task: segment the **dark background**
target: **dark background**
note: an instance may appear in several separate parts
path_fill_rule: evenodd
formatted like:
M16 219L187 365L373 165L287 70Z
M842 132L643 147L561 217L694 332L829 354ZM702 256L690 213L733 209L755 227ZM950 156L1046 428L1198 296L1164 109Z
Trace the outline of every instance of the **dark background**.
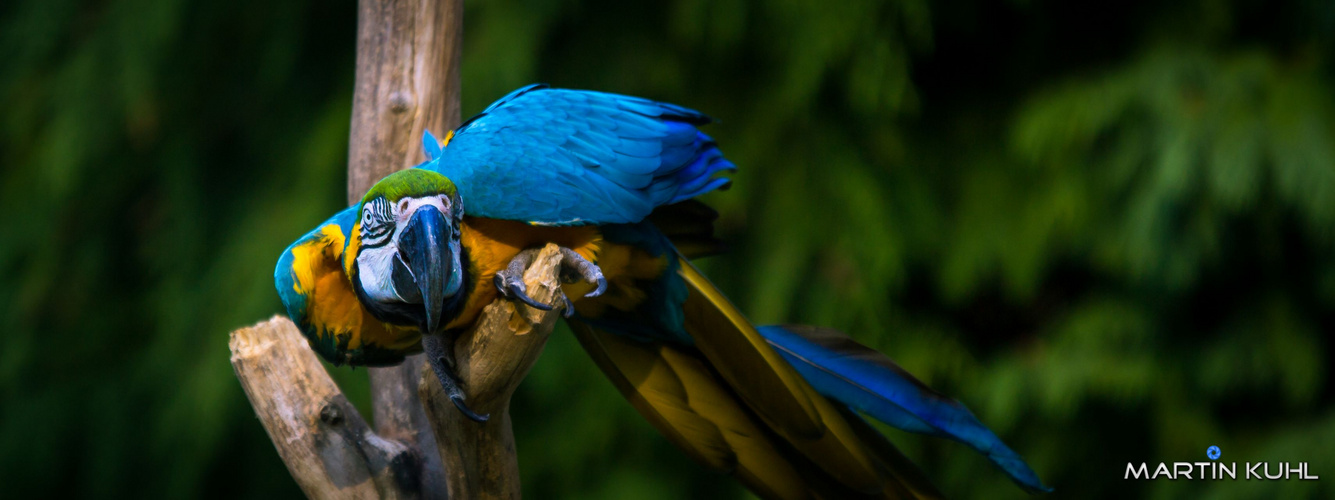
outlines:
M1335 488L1335 390L1331 370L1335 292L1335 6L1319 1L1064 2L1055 0L847 1L688 0L668 3L601 0L479 0L466 3L463 77L465 117L518 86L535 81L645 96L698 108L722 120L708 129L740 169L733 191L708 195L733 253L703 261L704 268L757 322L803 322L837 327L892 356L927 383L960 399L1029 461L1059 497L1330 498ZM281 311L271 280L273 263L284 246L343 205L357 10L353 1L11 0L0 2L0 484L7 496L170 497L290 497L299 495L228 367L227 332ZM735 482L695 466L636 416L562 328L516 397L515 423L525 490L530 498L735 498L747 495ZM963 498L1018 498L1024 495L983 459L959 444L889 432L947 495ZM1208 445L1220 445L1224 462L1307 462L1322 481L1124 481L1126 462L1202 461ZM365 371L333 370L352 398L366 408Z

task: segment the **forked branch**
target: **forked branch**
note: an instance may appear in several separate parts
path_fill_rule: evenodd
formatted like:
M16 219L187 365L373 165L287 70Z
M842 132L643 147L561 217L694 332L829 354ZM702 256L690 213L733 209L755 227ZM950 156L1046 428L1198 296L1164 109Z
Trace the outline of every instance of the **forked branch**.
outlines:
M437 446L422 451L415 442L377 434L341 393L295 325L287 318L277 316L254 326L234 331L231 336L232 365L257 415L301 489L311 498L416 498L439 495L423 488L428 454L439 454L451 499L512 499L520 497L520 484L508 400L540 354L560 313L558 272L561 256L556 245L547 245L524 275L529 292L534 299L557 307L546 312L500 299L486 307L475 326L456 339L456 367L471 407L494 416L487 423L472 422L454 408L433 373L417 356L409 358L409 368L419 374L418 387Z

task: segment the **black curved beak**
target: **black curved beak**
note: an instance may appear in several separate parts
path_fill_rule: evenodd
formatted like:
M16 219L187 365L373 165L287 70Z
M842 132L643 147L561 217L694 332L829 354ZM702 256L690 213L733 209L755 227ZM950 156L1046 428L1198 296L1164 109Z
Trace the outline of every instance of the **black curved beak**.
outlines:
M398 242L400 256L409 271L419 293L425 310L424 333L436 333L441 325L443 311L454 260L448 238L452 230L447 218L436 207L428 205L417 208L402 233Z

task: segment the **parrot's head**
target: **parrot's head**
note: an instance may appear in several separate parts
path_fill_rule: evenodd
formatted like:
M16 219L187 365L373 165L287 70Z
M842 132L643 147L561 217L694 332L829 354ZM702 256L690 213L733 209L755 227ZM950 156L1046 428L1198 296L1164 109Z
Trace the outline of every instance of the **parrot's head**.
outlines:
M350 271L350 277L359 298L368 311L379 320L391 323L418 326L426 333L435 333L446 322L445 315L459 307L463 300L464 275L462 265L460 231L463 209L456 187L447 177L433 171L414 168L395 173L377 182L362 199L357 234L359 244Z

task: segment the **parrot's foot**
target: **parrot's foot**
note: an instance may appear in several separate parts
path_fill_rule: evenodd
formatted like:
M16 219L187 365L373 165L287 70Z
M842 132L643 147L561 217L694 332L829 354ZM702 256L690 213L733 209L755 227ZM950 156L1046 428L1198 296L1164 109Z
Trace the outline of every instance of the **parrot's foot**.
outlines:
M495 285L503 296L517 300L535 308L546 311L552 310L551 306L538 302L527 295L526 286L523 280L523 273L530 266L541 249L534 248L522 251L512 259L506 269L496 273L494 280ZM570 248L560 247L563 280L570 282L574 279L580 279L596 285L596 289L588 293L585 297L597 297L606 291L608 284L599 267L586 259ZM563 316L568 317L573 316L574 310L572 302L563 292L559 292L564 304Z
M470 419L479 422L485 422L489 419L489 415L476 413L466 406L464 402L465 396L453 372L452 363L453 365L452 343L443 335L435 334L423 334L422 343L428 361L450 399L460 412Z

